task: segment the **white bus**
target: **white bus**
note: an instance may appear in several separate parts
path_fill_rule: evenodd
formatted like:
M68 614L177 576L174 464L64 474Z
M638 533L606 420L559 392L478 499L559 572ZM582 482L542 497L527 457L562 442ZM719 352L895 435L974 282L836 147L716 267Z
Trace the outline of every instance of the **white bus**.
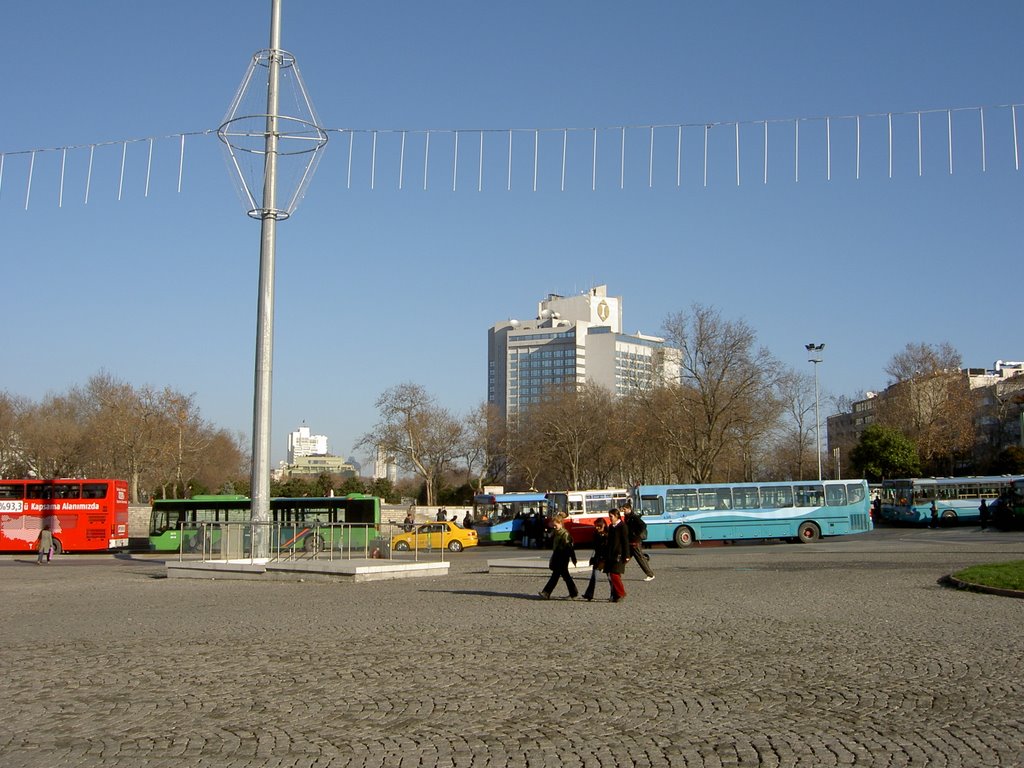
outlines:
M613 489L570 491L566 493L568 515L564 525L577 545L590 545L593 541L594 521L599 518L607 519L609 510L623 506L630 497L628 490L621 489Z

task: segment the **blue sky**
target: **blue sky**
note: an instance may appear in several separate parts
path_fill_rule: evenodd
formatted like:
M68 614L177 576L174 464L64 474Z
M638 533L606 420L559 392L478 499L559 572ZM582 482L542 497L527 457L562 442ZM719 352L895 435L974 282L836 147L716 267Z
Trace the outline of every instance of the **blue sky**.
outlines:
M355 134L351 188L348 182L348 134L333 132L313 184L293 218L279 225L274 372L273 459L283 459L286 433L304 421L344 456L378 418L373 403L382 390L407 380L422 384L452 411L465 412L486 395L486 330L500 319L532 317L539 299L604 284L623 299L626 330L658 333L666 316L700 301L755 327L760 342L787 364L810 373L804 343L827 343L819 373L823 391L848 396L886 385L884 366L907 342L952 343L971 367L1024 358L1019 319L1022 172L1016 169L1010 109L998 105L1021 104L1020 42L1024 5L1019 2L537 2L333 3L284 0L282 45L295 55L324 127L380 132L371 190L370 132ZM243 213L215 136L188 138L179 193L177 140L156 140L147 198L145 143L129 145L121 178L121 145L98 146L84 205L89 149L67 152L63 205L59 207L61 152L37 153L29 184L29 150L171 135L217 128L253 55L268 44L270 2L98 2L17 3L5 9L8 73L2 90L0 236L6 279L1 389L35 399L82 383L101 369L125 381L193 392L207 420L250 435L259 225ZM460 164L454 192L452 133L431 134L428 191L422 190L424 129L460 129ZM569 134L565 192L561 190L562 129L598 129L598 190L592 190L592 132ZM984 173L978 111L953 112L954 174L949 175L947 108L986 107ZM535 193L532 130L515 133L512 190L507 189L507 133L509 129L541 129ZM649 128L627 130L624 189L620 188L622 126L656 126L653 183L649 187ZM398 187L398 130L409 130L403 190ZM477 192L479 133L486 128L483 192ZM703 124L710 124L708 184L703 176ZM860 177L856 178L856 134L855 115L862 115ZM740 122L740 186L736 185L734 122ZM763 121L769 121L768 183L764 184ZM679 124L684 125L680 183L675 182ZM893 173L890 179L888 122L893 117ZM798 182L794 118L801 118ZM923 113L920 176L916 114ZM1024 109L1016 110L1020 144L1024 145Z

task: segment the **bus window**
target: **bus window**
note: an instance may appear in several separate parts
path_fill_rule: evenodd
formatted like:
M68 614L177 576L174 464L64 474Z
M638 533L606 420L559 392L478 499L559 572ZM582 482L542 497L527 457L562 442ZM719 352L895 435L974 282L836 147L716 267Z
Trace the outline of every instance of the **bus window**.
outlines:
M323 525L331 523L331 513L326 510L308 510L302 519L307 523L311 523Z
M79 484L62 483L53 485L53 498L64 499L76 499L81 497L81 487Z
M28 484L25 488L25 498L30 499L46 499L51 498L51 487L45 484Z
M668 511L673 512L682 512L695 511L699 508L697 494L695 489L685 489L672 489L668 490L666 498L666 506Z
M803 484L794 487L794 494L795 506L800 507L819 507L824 505L824 494L822 485L814 484Z
M697 492L698 500L697 508L701 510L711 510L720 509L718 490L701 490Z
M715 509L722 510L728 510L733 508L732 492L732 488L722 488L715 491Z
M935 486L931 484L922 484L914 483L912 494L915 503L928 502L936 498L936 494L937 490Z
M858 503L864 499L864 492L863 485L858 483L851 483L847 485L848 500L850 504L854 504ZM891 498L891 489L888 489L889 493L887 498Z
M847 496L846 487L842 485L833 485L831 484L826 486L826 505L832 507L847 506Z
M760 486L760 493L762 500L762 508L771 509L783 508L793 506L793 501L792 488L789 486Z
M760 508L760 502L757 486L743 486L741 487L734 487L732 490L733 499L737 509L756 509Z
M23 497L24 485L19 483L0 483L0 499L20 499Z
M646 496L640 498L640 515L660 515L663 513L661 496Z
M89 499L101 499L107 497L108 487L107 483L84 483L82 487L82 498Z
M951 497L958 500L978 498L980 497L979 485L972 483L970 484L963 484L955 486L951 489L955 494Z

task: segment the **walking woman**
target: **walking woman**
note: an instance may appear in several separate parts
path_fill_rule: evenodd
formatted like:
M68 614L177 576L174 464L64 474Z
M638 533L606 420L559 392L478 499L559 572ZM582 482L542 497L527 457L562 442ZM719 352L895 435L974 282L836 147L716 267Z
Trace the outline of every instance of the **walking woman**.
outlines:
M49 524L46 524L40 532L37 538L37 564L44 564L44 557L46 562L49 562L52 556L53 538Z
M583 595L584 599L591 601L594 596L598 572L603 572L606 558L608 537L606 521L601 517L594 520L594 554L590 561L592 570L588 585Z
M611 521L609 528L604 571L608 576L612 592L611 601L618 602L626 598L625 589L621 578L629 559L630 547L625 524L622 522L620 510L614 509L609 512Z
M542 599L549 599L560 578L564 580L569 592L570 598L575 600L578 596L578 590L568 570L569 562L576 566L577 560L571 535L564 528L564 515L560 514L555 517L553 522L554 526L553 549L549 564L552 574L545 587L538 593Z

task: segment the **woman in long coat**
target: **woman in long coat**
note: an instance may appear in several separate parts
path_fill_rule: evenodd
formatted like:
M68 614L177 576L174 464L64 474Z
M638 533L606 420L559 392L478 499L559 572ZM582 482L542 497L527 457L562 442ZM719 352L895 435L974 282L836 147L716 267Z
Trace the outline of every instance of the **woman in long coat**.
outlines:
M616 602L623 600L627 595L621 578L629 558L630 548L626 526L622 521L620 510L614 509L609 512L610 519L604 571L608 576L612 592L611 601Z
M569 591L570 599L576 599L579 593L568 569L569 563L576 565L577 561L573 543L571 536L564 528L564 516L560 514L554 518L553 523L554 527L553 548L549 563L552 574L545 587L539 593L543 599L549 599L560 578L564 580Z
M37 539L37 564L43 564L45 557L45 562L49 562L51 555L51 551L53 547L53 538L49 523L43 527Z

